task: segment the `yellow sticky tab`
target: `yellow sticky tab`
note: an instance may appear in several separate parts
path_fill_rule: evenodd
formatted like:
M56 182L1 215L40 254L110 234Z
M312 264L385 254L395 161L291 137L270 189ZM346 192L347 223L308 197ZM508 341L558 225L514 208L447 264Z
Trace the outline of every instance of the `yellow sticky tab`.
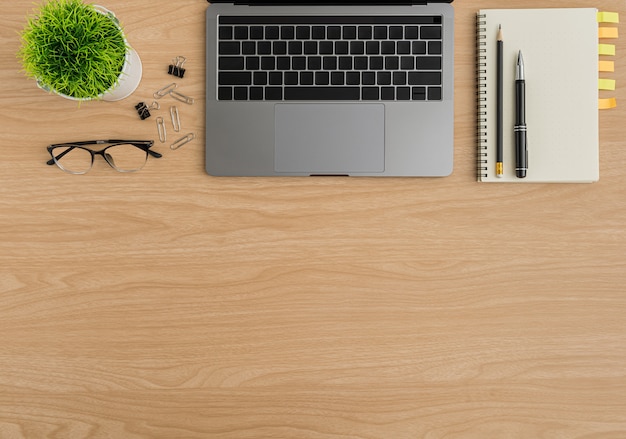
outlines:
M601 23L619 23L619 14L615 12L598 12L597 17L597 21Z
M605 109L609 109L614 108L617 106L616 99L614 98L610 98L606 99L599 99L599 108L600 110Z
M608 61L600 60L599 62L599 66L598 68L600 72L614 72L615 68L614 61Z
M618 38L618 28L616 27L600 27L598 28L599 32L599 38L602 39L609 39L609 38L613 39Z
M600 78L598 81L598 88L601 90L615 90L616 86L616 81L612 79L606 79Z
M602 55L615 56L616 51L615 50L615 45L609 44L599 44L599 55Z

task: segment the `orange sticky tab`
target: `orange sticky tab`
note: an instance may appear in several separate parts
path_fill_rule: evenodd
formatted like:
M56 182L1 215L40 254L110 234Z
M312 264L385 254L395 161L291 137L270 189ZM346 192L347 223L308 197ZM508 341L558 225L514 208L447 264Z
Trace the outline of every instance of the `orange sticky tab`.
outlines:
M599 99L599 108L600 110L605 109L609 109L614 108L617 106L616 99L614 98L610 98L606 99Z
M616 27L599 27L598 30L598 37L601 39L618 38L618 28Z
M600 62L599 60L599 64L598 68L600 72L614 72L615 68L614 61L607 61L601 60Z

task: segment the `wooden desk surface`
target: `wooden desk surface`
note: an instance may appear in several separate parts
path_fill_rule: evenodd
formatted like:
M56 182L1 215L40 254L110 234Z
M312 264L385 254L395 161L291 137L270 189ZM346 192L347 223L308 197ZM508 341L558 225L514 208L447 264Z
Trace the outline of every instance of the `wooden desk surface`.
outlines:
M626 437L626 111L626 30L617 44L617 109L601 112L601 180L591 185L492 185L475 183L475 88L474 15L480 7L499 7L499 2L456 0L455 173L444 179L211 178L204 173L204 4L202 0L108 0L104 3L120 17L144 64L144 79L133 97L117 103L90 102L80 105L42 92L19 72L17 34L33 1L17 0L3 6L0 53L1 94L0 177L0 438L355 438L364 439L553 438L605 439ZM132 107L174 79L164 71L178 54L189 58L179 90L197 99L193 107L180 104L183 132L194 132L198 139L175 152L156 142L163 159L150 159L143 171L130 175L118 174L101 161L87 176L72 176L46 165L46 144L81 139L115 137L156 138L155 118L140 122ZM597 7L626 14L623 1L507 1L507 7Z

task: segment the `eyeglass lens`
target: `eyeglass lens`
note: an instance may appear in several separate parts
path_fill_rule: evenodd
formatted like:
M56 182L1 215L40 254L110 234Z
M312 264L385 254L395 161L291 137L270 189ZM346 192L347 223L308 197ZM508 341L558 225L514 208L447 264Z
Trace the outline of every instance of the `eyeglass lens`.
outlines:
M140 170L146 163L148 155L146 151L131 144L120 144L111 146L106 148L100 153L113 168L120 172L132 172ZM52 149L52 154L57 165L65 171L74 174L83 174L91 169L93 162L93 156L91 151L86 148L78 146L59 146Z

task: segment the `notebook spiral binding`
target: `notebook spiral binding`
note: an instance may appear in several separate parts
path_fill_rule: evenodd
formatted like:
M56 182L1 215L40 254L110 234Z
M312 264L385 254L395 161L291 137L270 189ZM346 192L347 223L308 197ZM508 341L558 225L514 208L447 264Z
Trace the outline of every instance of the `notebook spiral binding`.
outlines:
M476 67L477 89L477 140L478 144L477 153L477 180L488 176L487 157L487 79L486 60L487 56L486 51L486 27L485 15L477 14L477 51Z

